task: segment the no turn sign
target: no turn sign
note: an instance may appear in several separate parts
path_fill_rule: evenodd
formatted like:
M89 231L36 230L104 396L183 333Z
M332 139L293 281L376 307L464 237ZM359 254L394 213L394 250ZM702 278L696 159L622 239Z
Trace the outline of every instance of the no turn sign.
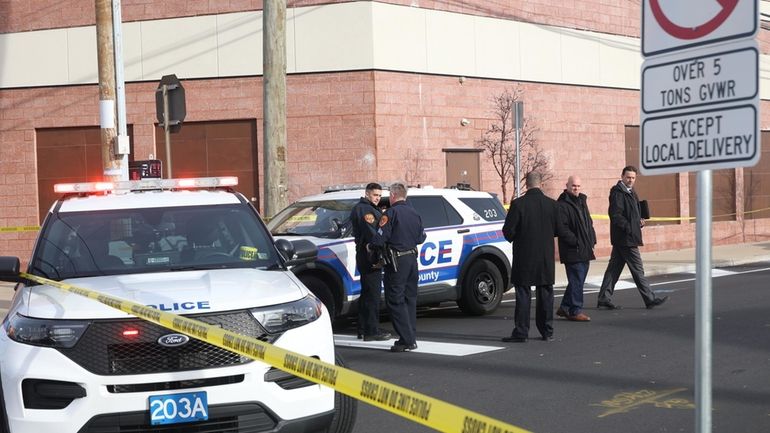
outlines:
M696 2L679 0L644 0L642 18L642 54L647 57L668 53L684 49L742 38L753 37L758 29L758 2L754 0L700 0Z

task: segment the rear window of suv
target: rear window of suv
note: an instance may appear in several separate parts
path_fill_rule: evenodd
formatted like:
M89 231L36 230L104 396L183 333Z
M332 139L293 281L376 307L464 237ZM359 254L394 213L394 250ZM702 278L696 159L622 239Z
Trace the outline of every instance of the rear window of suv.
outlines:
M505 220L506 213L501 203L495 197L476 197L472 198L460 198L458 199L469 207L481 217L487 221L500 221Z
M420 216L423 224L424 228L432 228L437 227L459 225L463 224L463 219L459 214L443 197L435 196L411 196L407 198L407 203L412 205Z

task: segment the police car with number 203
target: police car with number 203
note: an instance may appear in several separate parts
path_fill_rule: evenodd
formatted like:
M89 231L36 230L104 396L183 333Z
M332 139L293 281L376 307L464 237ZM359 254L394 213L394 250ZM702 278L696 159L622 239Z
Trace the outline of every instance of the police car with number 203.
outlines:
M446 301L455 301L466 314L481 315L493 312L499 305L503 295L510 287L511 247L501 234L506 212L497 197L491 193L451 188L414 187L408 190L407 202L420 214L428 239L419 246L418 270L419 274L418 305L434 305ZM350 211L364 194L364 185L331 187L324 193L303 198L284 209L268 222L268 228L275 237L287 239L307 239L319 247L318 259L292 268L303 283L321 299L333 316L344 316L352 313L360 293L360 277L355 264L355 247L350 220ZM383 184L383 196L380 207L388 207L388 188Z
M21 279L17 257L1 257L0 279L18 282L0 337L0 370L1 390L0 432L22 433L181 432L350 432L355 418L355 401L324 387L210 344L139 319L85 297ZM318 250L310 243L273 239L251 203L233 189L238 179L228 178L148 179L111 183L61 184L54 189L64 194L52 207L41 228L27 273L148 305L156 309L183 315L334 364L336 360L330 317L320 300L312 294L287 267L315 259Z

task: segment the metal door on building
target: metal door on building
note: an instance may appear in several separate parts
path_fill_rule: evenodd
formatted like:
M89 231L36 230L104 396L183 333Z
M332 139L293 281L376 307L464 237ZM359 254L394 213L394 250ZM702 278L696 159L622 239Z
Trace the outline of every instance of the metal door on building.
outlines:
M446 155L446 184L449 188L461 184L469 185L472 190L480 190L481 185L480 178L480 161L479 156L481 149L441 149Z
M190 177L237 176L239 181L237 189L259 209L258 163L256 119L244 120L193 122L185 122L179 133L171 134L171 150L172 174L174 178ZM155 132L157 154L156 158L162 160L164 177L168 174L165 147L164 129L157 127Z
M37 167L38 201L39 217L41 223L59 194L54 192L53 186L58 183L69 183L102 181L104 168L102 157L101 130L98 126L81 127L42 128L35 131L36 137ZM133 126L128 125L128 135L133 145ZM133 160L133 153L128 160Z

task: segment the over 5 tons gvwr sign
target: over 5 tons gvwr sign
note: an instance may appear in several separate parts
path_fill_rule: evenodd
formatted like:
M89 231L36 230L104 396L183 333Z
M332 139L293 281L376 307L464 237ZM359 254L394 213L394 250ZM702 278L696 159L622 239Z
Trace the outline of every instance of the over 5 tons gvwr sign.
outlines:
M720 103L750 100L757 96L759 87L758 74L757 74L759 54L755 46L742 46L739 48L715 51L714 49L689 52L685 58L671 60L668 56L663 61L645 63L642 73L642 111L647 114L685 108L692 108Z
M759 158L758 145L757 110L753 104L728 107L721 107L683 114L662 115L645 119L641 128L642 147L641 152L641 163L643 170L653 170L655 174L664 173L673 173L690 170L711 169L755 165Z

